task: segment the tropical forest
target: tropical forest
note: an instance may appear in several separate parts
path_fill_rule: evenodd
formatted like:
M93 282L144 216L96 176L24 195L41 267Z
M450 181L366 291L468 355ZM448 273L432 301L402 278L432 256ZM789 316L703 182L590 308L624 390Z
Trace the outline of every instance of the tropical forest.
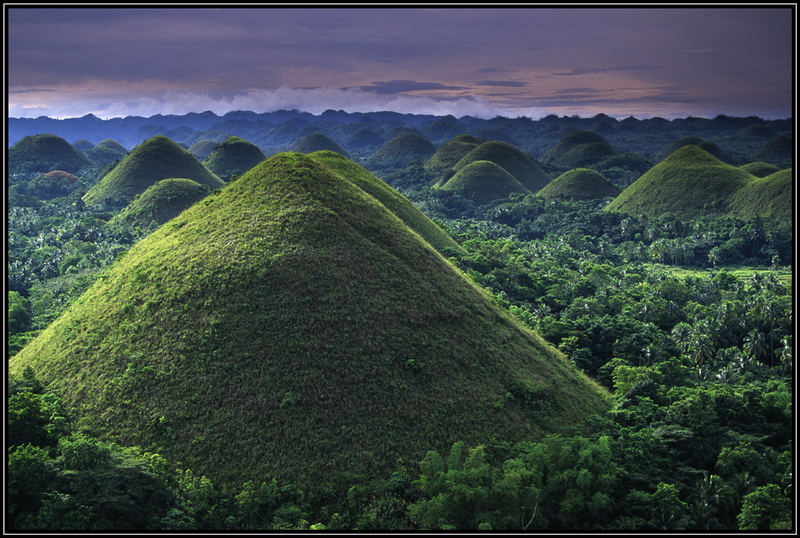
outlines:
M404 113L282 110L261 113L243 111L116 118L8 118L7 164L7 328L6 531L19 532L337 531L682 532L794 531L795 525L793 121L746 116L622 119L609 116L482 117Z

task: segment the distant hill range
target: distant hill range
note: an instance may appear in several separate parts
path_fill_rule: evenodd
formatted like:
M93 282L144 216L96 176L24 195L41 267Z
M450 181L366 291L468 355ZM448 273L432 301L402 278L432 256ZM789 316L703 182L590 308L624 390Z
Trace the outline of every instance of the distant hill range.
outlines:
M268 156L278 152L290 150L297 141L314 133L319 133L337 142L348 154L366 159L385 143L404 131L416 133L437 148L463 133L484 141L497 140L507 142L543 163L551 162L559 168L558 173L587 164L585 158L612 157L609 148L617 154L633 153L652 162L659 162L670 145L682 138L693 137L717 146L726 156L725 161L738 166L759 160L786 168L791 166L793 141L793 123L792 119L766 120L756 117L733 117L721 115L711 119L691 117L668 120L661 118L638 119L633 117L618 120L603 114L584 118L552 115L536 120L528 118L484 118L407 114L388 112L351 113L333 110L317 115L295 110L281 110L267 113L235 111L220 115L209 112L145 117L133 116L103 120L92 115L69 119L35 118L8 118L8 147L24 137L46 133L58 136L72 144L80 141L82 147L111 139L129 149L156 135L165 135L187 148L205 139L220 143L232 135L251 142ZM595 139L587 144L575 144L576 138L591 136ZM614 180L610 162L607 170L599 170L609 179ZM544 157L565 137L561 147Z

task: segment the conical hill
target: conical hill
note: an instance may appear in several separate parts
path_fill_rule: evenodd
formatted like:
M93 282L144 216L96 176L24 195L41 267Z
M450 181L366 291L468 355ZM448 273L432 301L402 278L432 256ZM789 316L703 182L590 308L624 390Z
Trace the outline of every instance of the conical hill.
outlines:
M439 147L434 154L427 159L424 164L424 169L436 172L444 172L452 169L459 160L472 150L479 146L481 141L472 135L466 134L461 134L446 142Z
M7 157L8 161L8 172L13 173L45 173L52 170L61 170L73 173L77 172L82 168L92 164L87 157L77 150L63 138L50 134L38 134L23 137L8 149Z
M543 161L562 169L571 169L595 165L607 158L617 154L616 150L600 135L592 131L577 129L566 134L551 148L542 156Z
M791 226L793 222L793 178L792 169L786 169L774 173L762 178L758 178L747 184L732 196L730 203L730 215L742 218L760 217L779 221L787 226Z
M477 204L485 204L500 199L507 198L511 193L532 194L525 186L503 168L493 162L482 160L469 163L462 168L451 178L438 188L442 190L452 192Z
M302 153L309 153L326 150L335 152L347 157L347 152L335 142L328 137L321 133L312 133L296 142L291 151Z
M761 178L765 177L781 170L776 164L766 163L762 161L756 161L740 166L739 168L748 173L756 177Z
M479 161L491 161L504 169L528 190L535 192L547 185L552 179L533 158L526 155L509 143L497 140L491 140L481 144L470 151L454 165L453 169L457 172L472 163Z
M231 136L223 142L215 147L214 149L203 162L203 165L220 178L227 180L236 175L241 175L262 161L266 159L266 155L254 144L235 136Z
M114 140L110 139L105 139L87 151L86 152L86 156L93 162L100 165L106 165L122 159L128 152L126 148Z
M183 178L168 178L159 181L149 187L146 191L139 195L112 219L112 225L131 227L130 226L146 227L154 223L160 225L170 220L195 203L210 194L209 188L192 180Z
M565 358L504 311L373 197L304 154L284 153L269 158L226 187L197 203L132 247L61 316L10 361L9 372L16 375L29 365L97 435L143 446L225 485L271 478L305 488L323 487L341 494L353 484L388 475L398 459L418 462L429 449L443 450L458 439L474 445L496 437L511 441L537 438L547 432L567 428L606 406L607 394L573 368Z
M401 132L389 140L379 148L375 152L370 159L373 164L380 165L406 166L414 160L424 161L428 158L436 151L436 147L429 141L420 134L413 132Z
M191 145L188 150L191 154L195 156L198 160L202 161L206 159L217 146L218 142L208 139L203 139Z
M541 197L547 199L569 199L586 200L617 196L621 190L609 181L601 173L585 168L579 168L564 173L557 177L536 194Z
M669 213L681 218L692 218L705 215L713 216L728 213L731 195L756 178L747 172L723 162L698 146L688 145L680 148L648 171L623 191L606 208L607 210L654 216Z
M314 161L343 178L350 181L375 198L399 218L411 229L417 233L439 251L448 248L461 250L460 246L448 235L407 199L393 188L360 165L333 151L321 151L308 154Z
M223 186L223 182L213 173L206 168L189 152L165 136L157 135L147 140L133 149L125 158L84 195L83 200L89 206L125 206L136 196L161 179L172 178L187 178L213 189Z

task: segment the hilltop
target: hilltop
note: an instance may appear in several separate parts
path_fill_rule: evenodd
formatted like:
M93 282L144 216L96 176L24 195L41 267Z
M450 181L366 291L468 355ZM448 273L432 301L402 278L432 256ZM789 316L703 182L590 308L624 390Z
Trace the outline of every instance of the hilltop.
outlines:
M302 153L274 155L140 241L98 279L63 315L9 361L9 372L15 376L29 366L96 435L155 451L222 485L270 479L344 495L348 487L388 474L400 458L407 462L419 461L428 449L445 450L458 439L472 445L497 437L512 442L568 429L607 405L607 394L582 375L559 353L504 311L372 196Z
M413 132L401 132L393 137L380 147L371 157L370 162L375 165L380 166L384 165L405 166L415 160L424 161L434 153L436 149L434 145L420 134Z
M780 171L779 167L773 164L761 161L757 161L740 166L739 168L748 173L756 177L762 178L774 173Z
M109 139L105 139L85 152L86 156L93 162L100 165L106 165L121 160L128 152L126 148L114 140Z
M328 137L321 133L312 133L296 142L291 151L302 153L309 153L326 150L338 153L346 157L348 156L347 152L336 143Z
M471 162L462 168L451 178L437 188L441 190L451 192L480 205L488 203L498 199L507 198L511 193L533 194L513 176L502 167L493 162L483 160Z
M172 178L185 178L194 180L212 189L220 188L224 184L218 177L203 166L193 155L165 136L157 135L144 142L135 148L115 167L84 195L83 200L89 206L127 205L133 198L161 179Z
M792 227L793 217L793 178L792 169L786 169L774 173L762 178L758 178L747 184L732 196L730 203L730 214L742 218L749 218L758 217L780 221L788 227Z
M723 162L698 146L688 145L682 147L648 171L623 191L605 208L610 211L618 211L635 214L657 215L670 213L681 218L692 218L703 215L723 215L729 211L728 203L731 196L754 179L749 173Z
M543 161L557 168L569 170L596 164L605 159L619 153L603 137L596 133L588 130L576 129L566 134L551 148L542 156Z
M362 166L333 151L322 151L308 154L314 161L340 177L353 183L375 198L432 246L440 251L447 248L461 250L458 244L418 209L412 203L393 188L378 178Z
M729 160L718 145L713 142L694 136L686 136L674 141L660 154L659 160L662 160L684 146L693 145L699 147L712 155L722 161L727 161Z
M585 168L579 168L561 174L538 192L537 195L546 199L562 198L583 200L615 197L620 193L620 189L610 182L601 173Z
M504 169L529 191L536 192L550 182L552 178L543 170L537 161L526 155L509 143L497 140L491 140L482 143L470 151L454 165L453 169L457 172L474 162L483 161L488 161L496 164Z
M437 173L446 172L454 167L458 161L471 151L480 145L481 141L477 138L468 134L461 134L442 144L424 163L424 168Z
M188 151L193 155L200 161L205 160L217 146L218 142L208 139L204 139L194 143L189 147Z
M170 220L198 201L206 197L210 192L209 188L192 180L183 178L168 178L159 181L149 187L142 193L136 196L132 202L116 215L112 220L113 226L140 227L144 228L154 223L160 225Z
M242 174L266 158L263 152L255 145L238 137L232 136L216 146L203 162L205 167L222 179L227 180L233 176Z
M7 152L8 169L9 173L43 173L53 170L62 170L71 173L75 173L92 164L87 157L77 150L64 139L58 136L49 134L40 134L25 137L17 141Z

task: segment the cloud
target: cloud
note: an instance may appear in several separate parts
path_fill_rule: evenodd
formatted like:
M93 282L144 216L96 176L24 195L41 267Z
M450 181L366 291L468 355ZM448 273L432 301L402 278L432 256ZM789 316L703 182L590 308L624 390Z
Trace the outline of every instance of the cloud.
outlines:
M374 82L370 85L361 86L361 90L372 91L382 94L393 94L413 91L430 90L465 90L470 88L459 86L451 86L433 82L422 82L411 80L391 80L387 81Z
M339 109L351 112L395 111L402 113L465 116L488 118L512 113L538 117L547 113L531 107L512 110L498 105L483 97L463 96L440 96L381 93L360 88L333 88L329 87L297 88L285 86L274 89L253 88L232 94L219 95L182 91L170 91L151 96L110 94L89 96L77 92L65 99L61 98L46 102L38 95L36 101L26 102L24 94L9 102L8 117L28 117L42 115L60 118L77 117L90 113L104 119L129 116L142 116L147 117L158 114L180 114L209 110L219 115L235 110L248 110L258 113L286 109L296 109L319 115L327 109Z
M571 76L612 72L623 71L659 70L666 67L662 65L648 65L625 65L596 67L580 67L564 72L553 72L552 75L563 76Z
M478 85L489 86L512 87L523 87L527 85L527 82L516 81L490 80L484 80L477 82Z

